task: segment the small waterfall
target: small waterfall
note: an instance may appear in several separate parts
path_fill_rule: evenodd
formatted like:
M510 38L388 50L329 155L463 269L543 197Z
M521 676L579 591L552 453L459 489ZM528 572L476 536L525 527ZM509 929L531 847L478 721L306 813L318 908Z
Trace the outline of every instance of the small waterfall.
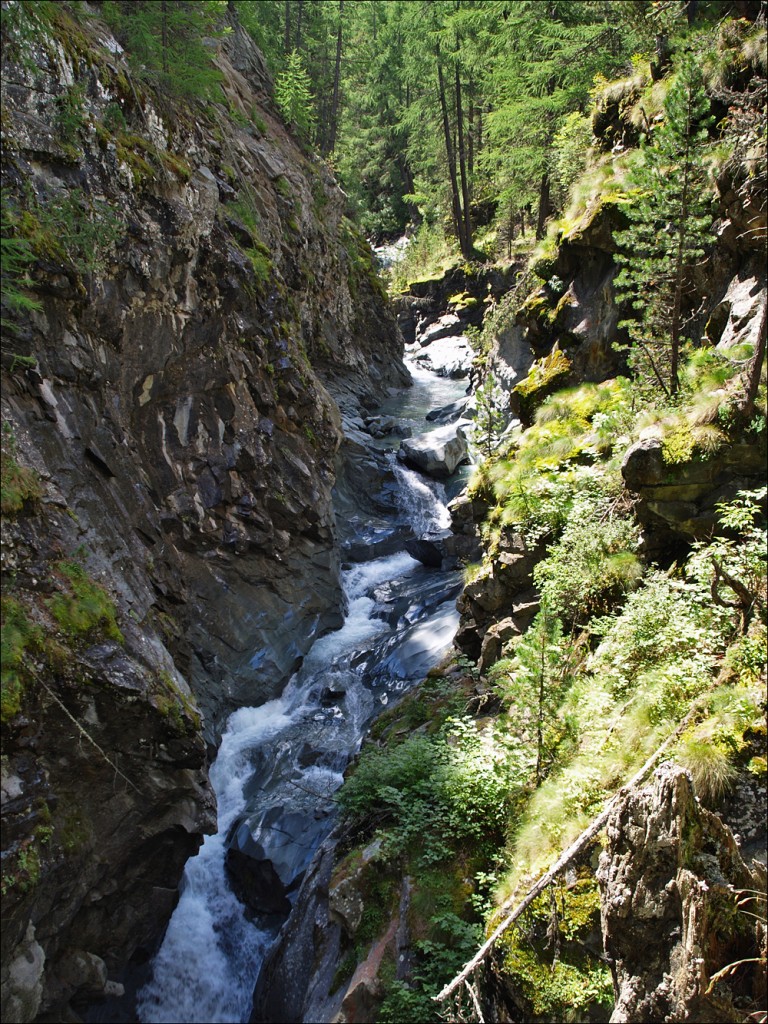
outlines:
M402 464L392 455L393 470L400 488L400 499L402 508L410 523L416 536L439 531L450 527L451 519L447 507L445 487L441 482L428 478Z
M198 854L187 862L180 901L172 917L161 948L154 961L152 979L140 993L137 1006L141 1022L165 1024L243 1021L249 1017L252 988L242 967L264 956L272 934L255 928L243 915L243 908L227 882L224 865L225 841L230 824L244 806L243 787L251 775L250 752L290 723L284 697L257 708L242 708L230 716L210 777L217 797L219 833L206 837Z

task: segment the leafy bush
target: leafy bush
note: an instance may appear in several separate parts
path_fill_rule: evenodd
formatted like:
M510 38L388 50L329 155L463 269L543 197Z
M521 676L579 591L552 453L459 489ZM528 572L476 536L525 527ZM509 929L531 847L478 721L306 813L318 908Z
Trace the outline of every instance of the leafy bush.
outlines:
M419 863L424 867L448 856L456 843L470 838L480 846L498 841L506 823L506 799L509 787L508 767L489 733L481 734L470 718L450 718L434 737L415 735L387 751L371 747L364 750L356 769L340 792L338 799L344 816L358 828L375 829L382 840L382 858L392 859L402 856L408 849L417 848Z
M639 584L643 570L635 551L640 538L637 524L625 515L613 512L612 502L589 495L580 495L574 502L561 537L557 544L550 548L546 559L534 569L534 579L550 609L570 622L583 624L592 615L606 612Z
M631 393L629 382L622 377L599 384L587 384L557 392L545 400L537 411L535 424L524 432L511 456L497 461L488 471L498 503L497 517L501 525L516 526L532 540L563 529L577 493L597 497L621 494L621 481L618 464L613 457L614 450L627 443L626 432L629 428Z

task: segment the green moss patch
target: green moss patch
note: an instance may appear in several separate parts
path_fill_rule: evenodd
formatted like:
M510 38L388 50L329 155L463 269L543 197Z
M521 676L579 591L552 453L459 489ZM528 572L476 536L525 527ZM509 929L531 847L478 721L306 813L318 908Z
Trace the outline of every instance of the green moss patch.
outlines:
M90 579L83 566L74 561L59 561L54 567L65 589L48 601L48 607L53 617L63 632L70 638L90 637L97 633L122 643L124 638L117 625L115 607L104 588Z
M609 968L590 949L589 940L600 933L600 905L598 885L594 879L586 874L571 887L548 891L539 896L514 926L498 940L507 982L526 1005L530 1019L557 1020L567 1022L608 1020L613 1002L613 989Z

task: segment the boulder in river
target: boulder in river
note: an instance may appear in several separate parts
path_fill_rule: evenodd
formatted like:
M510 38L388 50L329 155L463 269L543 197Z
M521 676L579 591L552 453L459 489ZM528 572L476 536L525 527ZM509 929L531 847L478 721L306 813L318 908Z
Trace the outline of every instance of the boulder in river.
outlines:
M474 359L474 354L468 338L464 335L443 337L425 346L416 354L415 358L419 365L434 372L439 376L454 379L462 379L468 376Z
M439 424L448 424L456 421L462 418L468 417L468 411L467 407L471 400L469 395L449 404L430 411L425 417L427 421Z
M442 428L415 437L403 439L398 452L398 459L432 477L440 479L451 476L458 466L469 459L468 442L461 425L450 424Z
M459 317L454 313L446 313L435 321L418 324L416 331L416 343L423 347L430 345L437 340L454 335L461 329L461 323Z
M406 542L406 549L410 555L426 566L446 570L457 568L461 560L470 561L481 558L482 550L479 538L457 534L448 529L421 535Z

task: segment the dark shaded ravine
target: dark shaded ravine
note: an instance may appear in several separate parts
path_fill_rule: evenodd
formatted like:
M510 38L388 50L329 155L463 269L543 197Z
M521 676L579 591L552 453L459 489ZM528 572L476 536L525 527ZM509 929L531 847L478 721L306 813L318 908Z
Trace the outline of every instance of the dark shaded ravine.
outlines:
M347 606L344 627L318 640L280 697L258 707L240 709L230 716L211 775L218 802L218 831L188 863L182 885L182 895L152 969L151 979L138 994L138 1015L142 1022L246 1022L260 965L290 907L314 852L333 827L335 815L334 793L342 783L344 769L359 747L368 725L383 707L421 679L451 644L458 620L455 604L461 574L427 569L403 550L373 560L349 565L342 575ZM386 457L397 484L397 514L392 517L393 536L400 536L406 519L416 535L447 526L446 487L398 464L393 450ZM465 385L416 370L414 387L391 398L386 411L419 430L426 428L424 413L463 395ZM249 910L234 895L225 866L227 847L239 865L247 865ZM379 441L374 447L391 449L392 441Z

